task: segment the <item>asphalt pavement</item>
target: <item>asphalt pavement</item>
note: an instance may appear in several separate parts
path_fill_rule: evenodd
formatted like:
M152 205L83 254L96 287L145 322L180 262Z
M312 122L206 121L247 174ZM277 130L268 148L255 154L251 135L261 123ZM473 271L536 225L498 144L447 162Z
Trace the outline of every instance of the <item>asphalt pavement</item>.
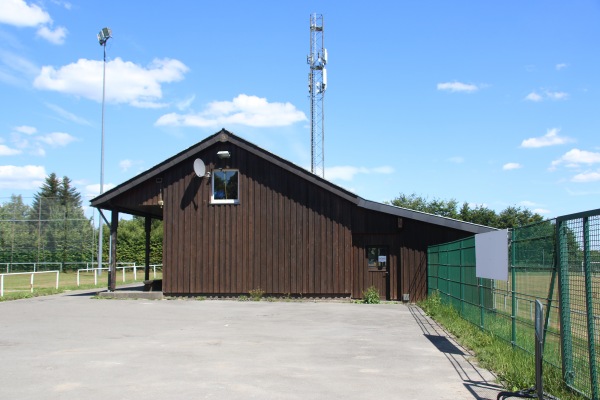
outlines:
M476 365L471 356L416 306L403 304L364 305L347 302L305 301L300 302L216 300L114 300L98 299L85 292L73 292L58 295L0 303L0 399L103 399L346 399L495 399L499 387L493 383L494 376Z

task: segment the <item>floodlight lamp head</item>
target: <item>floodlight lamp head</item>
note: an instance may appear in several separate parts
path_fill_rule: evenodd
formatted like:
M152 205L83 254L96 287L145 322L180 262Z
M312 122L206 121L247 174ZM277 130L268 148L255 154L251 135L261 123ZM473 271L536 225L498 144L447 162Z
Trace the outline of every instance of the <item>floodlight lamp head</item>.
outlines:
M112 37L112 32L110 28L105 27L101 29L97 36L98 38L99 43L101 46L105 45L108 39Z
M217 155L220 159L224 159L232 157L229 151L219 151L218 150Z

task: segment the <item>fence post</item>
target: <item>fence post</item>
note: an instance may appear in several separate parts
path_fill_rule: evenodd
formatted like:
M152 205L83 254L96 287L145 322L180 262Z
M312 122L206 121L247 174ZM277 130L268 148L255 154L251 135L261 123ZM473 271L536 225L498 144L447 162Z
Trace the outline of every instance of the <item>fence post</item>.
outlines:
M30 290L32 294L33 292L34 278L34 274L36 273L31 273L30 280Z
M557 244L557 265L559 273L560 308L561 320L561 337L563 376L567 385L571 386L574 380L572 350L572 337L570 312L571 314L570 297L569 268L568 257L569 256L566 237L566 229L568 228L565 220L557 218L556 226Z
M510 267L511 273L511 334L511 343L514 349L516 345L516 321L518 310L517 310L516 287L516 267L515 269L516 256L515 245L516 241L514 228L511 233L511 263Z
M59 284L59 271L57 271L56 274L56 290L58 290Z
M3 297L4 295L4 275L2 274L0 274L0 297Z
M481 329L484 329L484 299L483 282L483 278L477 278L478 285L479 289L479 297L480 317L480 325Z
M598 399L598 386L596 364L595 341L595 323L593 309L593 299L591 266L590 257L590 242L589 221L589 217L585 216L583 220L584 235L583 236L583 253L585 269L585 284L586 302L588 339L590 367L590 380L592 388L592 399Z

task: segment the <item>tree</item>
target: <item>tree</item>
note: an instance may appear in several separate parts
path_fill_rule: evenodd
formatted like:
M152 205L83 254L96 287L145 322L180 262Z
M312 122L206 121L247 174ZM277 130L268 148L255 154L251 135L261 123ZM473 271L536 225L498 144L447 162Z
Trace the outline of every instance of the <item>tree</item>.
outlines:
M474 208L470 208L470 206L465 202L462 207L458 218L464 221L487 226L497 226L497 214L492 210L482 205L478 205Z
M63 205L69 205L77 208L81 207L81 196L74 187L71 187L71 180L65 175L60 183L58 191L58 197Z
M35 241L31 234L31 230L27 218L29 211L29 206L23 203L23 198L19 195L12 195L10 201L0 206L0 262L5 263L11 263L31 261L31 255L35 248L33 245Z
M482 205L478 205L473 208L465 201L458 211L458 202L454 199L448 200L434 199L430 201L414 193L408 196L401 193L398 197L391 201L392 205L432 214L502 229L507 228L513 228L543 221L544 220L542 216L529 210L514 206L509 206L499 214L492 210Z
M55 173L51 173L45 180L39 191L35 195L29 214L29 220L35 223L34 230L36 241L37 253L35 260L39 262L78 262L91 261L93 256L94 238L94 229L90 220L86 218L82 205L81 196L72 185L70 180L66 175L60 180Z
M145 217L134 216L131 220L120 220L117 234L118 254L118 259L136 263L136 265L144 265L145 261ZM151 225L150 248L150 264L162 264L162 236L163 234L162 221L153 219ZM107 244L109 240L109 230L105 228L104 239ZM103 248L103 258L108 256L108 249Z
M521 207L509 206L500 213L498 217L498 222L497 226L502 229L528 225L534 223L543 221L543 217L541 215L532 213L529 209L522 209Z

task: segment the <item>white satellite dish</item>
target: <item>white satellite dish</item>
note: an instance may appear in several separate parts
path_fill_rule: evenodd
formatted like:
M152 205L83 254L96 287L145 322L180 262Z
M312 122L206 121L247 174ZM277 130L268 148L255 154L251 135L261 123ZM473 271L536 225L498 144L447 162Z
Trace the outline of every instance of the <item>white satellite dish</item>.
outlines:
M206 170L204 162L199 158L196 158L193 164L193 168L196 175L201 178L205 176Z

